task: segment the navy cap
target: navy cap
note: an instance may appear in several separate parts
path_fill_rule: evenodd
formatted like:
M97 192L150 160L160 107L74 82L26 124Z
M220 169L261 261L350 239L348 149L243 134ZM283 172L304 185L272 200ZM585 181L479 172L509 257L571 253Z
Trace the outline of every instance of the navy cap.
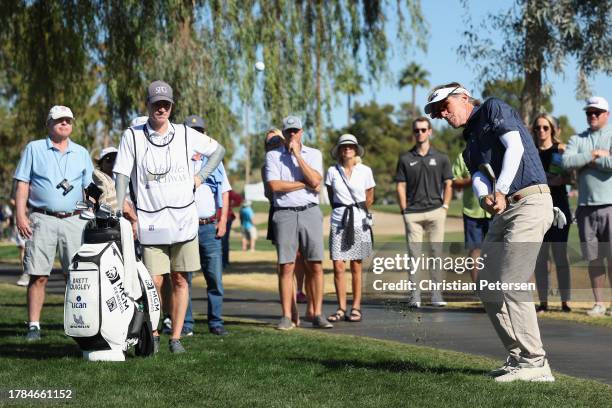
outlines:
M206 130L206 125L204 119L196 115L190 115L184 120L183 124L192 128L199 128L205 130Z

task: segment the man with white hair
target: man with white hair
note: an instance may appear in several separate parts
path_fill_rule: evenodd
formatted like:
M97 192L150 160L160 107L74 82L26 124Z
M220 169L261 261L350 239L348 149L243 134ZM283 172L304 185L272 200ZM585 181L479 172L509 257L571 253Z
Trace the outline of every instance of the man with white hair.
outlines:
M57 250L65 277L72 258L82 244L82 234L87 221L79 217L79 212L75 208L75 204L83 199L83 191L92 181L93 165L86 149L70 140L73 128L74 116L70 108L63 106L53 106L48 114L47 120L48 138L30 142L25 148L13 178L17 180L16 195L16 219L18 231L25 239L24 271L30 275L27 294L28 306L28 330L26 341L37 341L41 338L40 319L45 297L46 286L50 275ZM31 214L28 218L26 207Z
M578 172L578 180L579 200L576 215L582 249L583 257L588 263L588 269L595 301L593 308L586 313L590 316L603 316L606 311L605 301L603 296L606 273L603 259L607 257L608 275L612 283L612 158L610 154L612 150L612 127L608 126L609 112L608 102L603 97L593 96L587 100L584 109L589 127L586 131L571 137L562 158L564 167ZM612 308L607 314L612 314Z
M483 208L495 216L482 246L482 255L485 267L479 273L479 294L496 331L508 353L506 364L490 373L497 382L526 381L554 381L542 343L531 291L521 290L531 279L544 235L553 222L553 211L552 200L544 171L532 138L516 111L502 101L492 98L481 104L461 84L455 82L432 89L424 110L433 118L444 119L454 128L464 127L463 135L467 143L463 156L472 177L474 190ZM495 284L505 283L507 288L482 286L485 281Z

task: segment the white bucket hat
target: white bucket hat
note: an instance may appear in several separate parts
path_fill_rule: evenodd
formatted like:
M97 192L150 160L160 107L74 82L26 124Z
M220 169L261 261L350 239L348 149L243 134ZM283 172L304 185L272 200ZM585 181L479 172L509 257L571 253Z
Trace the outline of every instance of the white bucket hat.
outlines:
M357 139L354 135L350 134L344 134L340 136L340 137L335 147L332 149L331 154L334 159L337 159L340 146L345 145L355 145L357 148L357 155L363 157L365 153L365 149L358 143Z

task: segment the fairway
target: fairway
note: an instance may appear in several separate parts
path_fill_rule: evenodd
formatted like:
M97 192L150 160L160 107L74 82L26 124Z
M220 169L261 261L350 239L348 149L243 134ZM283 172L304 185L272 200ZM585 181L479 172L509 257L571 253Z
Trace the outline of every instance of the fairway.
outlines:
M44 310L43 323L43 338L40 343L28 344L23 339L25 313L24 290L1 284L0 289L1 307L4 312L0 318L0 349L2 353L0 380L5 398L8 389L70 389L73 393L73 402L90 406L279 406L366 406L377 407L400 406L436 407L447 406L451 400L453 407L496 406L606 406L612 405L612 388L597 382L557 375L557 382L552 384L518 383L498 385L484 375L495 366L497 362L482 357L390 342L299 329L285 334L254 321L229 321L227 327L231 335L223 338L201 334L183 341L189 353L171 356L166 346L167 338L162 336L162 349L156 357L145 359L130 357L126 363L90 363L83 361L75 343L63 334L62 317L63 302L61 296L49 296ZM28 405L39 406L40 402L30 400ZM202 318L198 315L197 324L202 325Z

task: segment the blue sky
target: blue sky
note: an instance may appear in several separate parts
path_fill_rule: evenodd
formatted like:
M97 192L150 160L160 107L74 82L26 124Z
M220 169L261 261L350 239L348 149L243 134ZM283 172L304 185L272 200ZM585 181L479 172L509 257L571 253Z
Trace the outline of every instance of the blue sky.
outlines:
M403 55L397 45L389 65L393 80L388 83L371 86L364 84L364 93L356 97L356 102L365 103L373 100L381 104L387 103L397 106L412 99L410 86L400 91L395 85L400 72L409 62L414 61L430 72L429 81L432 86L457 80L465 85L479 98L482 86L474 73L472 65L460 60L456 50L462 39L464 9L458 0L424 0L422 4L423 13L429 28L428 51L425 53L415 48L406 50ZM547 73L554 92L552 98L555 116L568 115L572 126L578 131L586 128L586 122L582 109L585 101L576 99L575 93L577 72L575 61L566 61L564 76ZM506 10L514 3L508 0L494 2L477 0L469 2L469 11L474 23L491 11ZM605 97L608 101L612 101L612 80L609 76L601 74L589 79L594 94ZM334 128L346 126L346 97L340 96L331 116ZM428 90L420 88L417 92L417 105L423 107ZM394 39L395 21L389 21L389 38ZM501 37L495 38L495 33L492 39L501 42Z

